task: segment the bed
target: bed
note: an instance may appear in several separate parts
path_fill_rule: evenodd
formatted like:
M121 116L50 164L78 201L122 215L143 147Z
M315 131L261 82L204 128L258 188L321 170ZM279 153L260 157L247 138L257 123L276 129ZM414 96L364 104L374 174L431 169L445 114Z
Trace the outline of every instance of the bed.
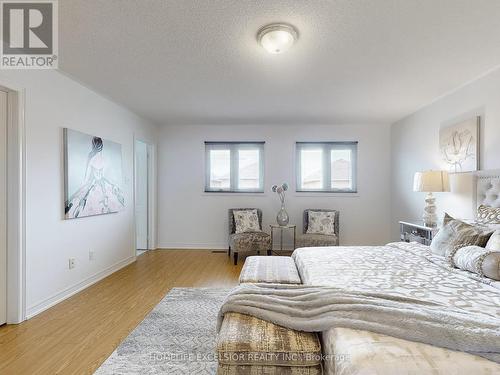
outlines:
M378 247L342 247L297 249L292 256L295 261L303 283L307 285L321 285L366 291L389 290L395 294L442 300L451 305L470 305L471 309L488 309L492 315L500 316L500 282L485 278L466 271L450 267L446 258L432 254L430 248L421 244L400 242ZM500 373L500 365L477 356L395 338L371 332L340 328L334 328L321 333L322 349L325 356L325 373L334 375L371 374L431 374L435 373L458 374L493 374ZM482 204L494 207L500 207L500 172L480 172L474 177L473 192L473 211Z
M488 319L500 319L500 282L452 267L446 257L432 254L430 247L419 244L398 242L380 246L326 247L296 249L292 256L304 286L334 287L343 292L382 293L393 296L407 297L460 309L467 314L481 314ZM475 355L470 354L372 332L329 325L327 330L320 332L322 350L324 357L324 372L331 375L380 374L500 374L500 364ZM500 174L482 174L477 177L475 187L475 207L484 204L494 207L500 207ZM249 301L244 301L244 305L249 305Z
M500 315L500 282L484 280L468 272L450 268L443 257L431 255L429 247L414 243L396 243L385 246L365 247L305 248L296 250L293 255L304 285L333 286L348 290L375 291L385 290L398 295L434 299L457 305L469 305L472 310L478 308L489 308L492 314ZM340 328L334 328L322 333L322 349L325 356L325 373L334 375L363 374L430 374L435 373L458 374L489 374L500 373L500 365L476 356L394 338L376 333Z

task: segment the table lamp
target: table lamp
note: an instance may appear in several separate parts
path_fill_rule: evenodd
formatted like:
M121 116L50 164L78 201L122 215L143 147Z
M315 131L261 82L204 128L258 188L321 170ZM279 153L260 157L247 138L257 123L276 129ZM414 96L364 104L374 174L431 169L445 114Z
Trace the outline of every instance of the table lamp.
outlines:
M449 174L445 171L424 171L415 173L414 180L414 192L426 192L427 194L425 200L426 204L424 208L423 220L425 225L431 227L437 226L437 220L435 198L433 195L434 192L450 192Z

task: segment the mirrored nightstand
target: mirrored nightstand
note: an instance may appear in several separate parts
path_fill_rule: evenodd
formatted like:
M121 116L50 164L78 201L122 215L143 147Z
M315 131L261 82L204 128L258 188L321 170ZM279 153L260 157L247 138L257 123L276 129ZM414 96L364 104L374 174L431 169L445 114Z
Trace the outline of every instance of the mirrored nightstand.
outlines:
M404 242L418 242L428 246L430 245L433 239L438 232L440 228L438 227L428 227L424 225L422 221L399 221L400 229L400 240Z

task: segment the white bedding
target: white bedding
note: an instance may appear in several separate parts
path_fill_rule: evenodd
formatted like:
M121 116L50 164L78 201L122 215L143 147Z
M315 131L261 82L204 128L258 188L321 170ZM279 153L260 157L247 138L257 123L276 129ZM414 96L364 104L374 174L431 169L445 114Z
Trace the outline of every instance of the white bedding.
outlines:
M429 300L436 300L463 307L471 311L480 310L484 313L500 316L500 282L480 278L468 272L450 268L444 258L432 255L428 247L416 244L397 243L386 246L368 247L330 247L297 249L293 255L304 285L324 285L359 291L388 291L392 294L416 297ZM363 374L500 374L500 365L472 355L398 339L376 333L339 328L334 328L322 333L323 351L330 359L325 361L325 369L328 374L342 375Z
M386 375L401 375L405 374L426 375L444 374L449 375L500 374L500 366L494 362L466 353L453 351L425 344L412 342L380 334L364 331L340 328L336 328L325 332L322 338L322 346L325 353L334 355L331 360L325 361L325 370L326 374L345 375L375 374Z

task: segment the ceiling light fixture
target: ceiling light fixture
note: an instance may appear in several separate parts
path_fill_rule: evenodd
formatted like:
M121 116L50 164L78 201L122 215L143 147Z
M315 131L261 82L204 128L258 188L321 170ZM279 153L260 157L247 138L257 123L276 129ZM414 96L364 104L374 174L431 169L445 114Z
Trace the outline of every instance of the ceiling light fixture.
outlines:
M298 38L298 32L293 26L280 23L265 25L257 32L257 40L265 50L272 54L279 54L288 50Z

